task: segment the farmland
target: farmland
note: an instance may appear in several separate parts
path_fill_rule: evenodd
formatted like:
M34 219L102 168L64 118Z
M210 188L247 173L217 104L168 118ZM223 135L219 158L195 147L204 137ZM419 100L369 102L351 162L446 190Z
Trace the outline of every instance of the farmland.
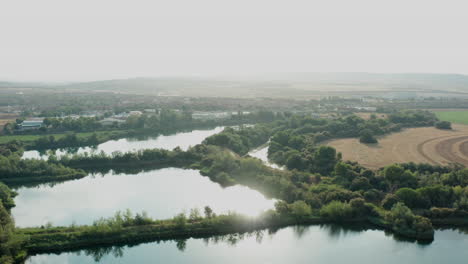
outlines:
M407 129L401 132L388 135L380 138L378 144L361 144L358 139L354 138L339 139L326 142L325 144L333 147L343 154L343 160L349 160L356 161L366 167L376 169L394 163L404 163L408 162L423 163L428 163L436 165L447 165L451 163L456 163L468 165L468 126L455 124L452 130L440 130L432 127L414 128Z
M377 118L386 118L387 116L387 114L383 113L375 113L363 112L359 112L357 113L353 113L356 115L366 120L369 120L373 114Z
M450 122L455 123L468 125L468 111L452 110L448 110L446 111L435 111L436 116L441 120Z
M0 130L1 132L4 126L4 125L10 122L14 122L15 120L18 116L16 114L6 113L0 113Z

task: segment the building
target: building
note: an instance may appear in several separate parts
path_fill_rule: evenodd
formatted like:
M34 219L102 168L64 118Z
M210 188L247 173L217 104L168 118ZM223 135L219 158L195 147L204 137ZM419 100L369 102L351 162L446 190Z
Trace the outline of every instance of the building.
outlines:
M42 127L43 125L43 121L42 119L38 119L36 120L27 120L23 121L20 125L20 130L29 130L38 129Z
M130 111L129 114L131 116L138 116L142 115L142 112L140 111Z
M195 119L207 120L218 119L227 118L229 117L229 113L227 112L196 112L192 113L192 118Z
M111 126L115 124L119 125L125 123L125 121L121 119L111 118L106 118L104 119L99 121L99 123L103 126Z
M367 107L361 106L358 106L354 107L354 108L361 111L376 112L377 108L375 107Z

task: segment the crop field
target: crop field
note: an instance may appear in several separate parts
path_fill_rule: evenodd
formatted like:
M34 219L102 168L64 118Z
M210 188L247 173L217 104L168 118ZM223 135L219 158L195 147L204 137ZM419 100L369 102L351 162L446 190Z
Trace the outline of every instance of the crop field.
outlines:
M386 118L387 116L387 114L383 113L377 113L361 112L356 112L358 113L353 113L356 115L366 120L369 120L372 114L373 114L378 118Z
M468 111L459 111L461 110L456 111L452 111L448 110L450 111L434 111L434 112L439 119L445 121L449 121L453 123L464 124L468 125Z
M3 130L4 125L10 122L14 122L18 115L14 114L6 113L0 113L0 131Z
M438 165L447 165L451 163L459 163L468 166L468 126L463 125L453 124L453 130L440 130L433 127L415 128L406 129L401 132L392 134L379 138L378 144L361 144L357 138L338 139L325 142L325 144L333 147L343 154L343 160L349 160L356 161L366 167L376 169L394 163L404 163L408 162L427 163Z

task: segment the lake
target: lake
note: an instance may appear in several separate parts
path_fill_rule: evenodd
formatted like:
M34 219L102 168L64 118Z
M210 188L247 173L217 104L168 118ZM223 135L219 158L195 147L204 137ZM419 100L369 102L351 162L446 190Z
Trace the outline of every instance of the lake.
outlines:
M84 147L73 149L61 149L54 151L58 157L68 153L76 153L81 154L86 152L91 153L99 153L103 151L107 154L117 151L125 152L155 148L159 148L171 150L179 146L182 150L186 150L190 147L201 143L207 137L223 131L224 127L216 127L216 128L205 130L194 130L190 132L181 132L170 135L160 135L156 137L134 138L125 138L117 140L113 140L107 141L98 145L94 148L90 147ZM44 152L40 152L35 150L24 151L22 158L47 159L48 155Z
M113 216L117 211L129 209L134 213L140 213L145 210L150 217L157 219L166 219L193 208L198 208L202 210L205 206L209 206L217 213L225 213L231 210L236 212L254 216L267 209L274 207L275 200L265 198L261 193L244 186L235 186L223 188L218 184L210 181L208 177L203 177L198 171L178 168L166 168L131 174L109 172L105 174L91 174L84 178L57 184L45 184L34 187L24 187L16 189L19 195L15 199L16 206L11 210L17 226L22 227L44 225L49 222L54 225L89 224L100 218ZM124 139L108 141L99 145L95 151L103 151L109 154L115 151L125 152L150 148L158 148L171 149L178 147L185 150L191 146L201 143L206 137L223 131L223 126L208 130L196 130L141 140L137 139ZM30 158L41 158L38 151L27 151L24 156ZM91 148L81 148L77 151L81 153L92 150Z
M28 259L27 264L51 264L66 263L70 264L113 263L129 264L134 263L144 264L149 263L221 263L225 264L250 263L282 264L287 263L301 264L318 263L335 264L349 263L372 264L409 264L448 263L452 264L465 263L468 258L468 235L458 230L438 230L435 234L435 240L430 244L424 245L413 242L400 241L380 230L362 230L358 228L350 228L331 225L314 225L312 226L294 226L281 229L271 233L265 231L247 235L235 235L202 239L194 239L146 243L131 247L96 248L90 250L58 254L45 254L34 256Z
M275 200L265 198L261 193L244 186L235 186L223 188L218 184L203 176L196 170L173 168L167 168L132 174L115 174L111 172L106 174L89 175L83 179L69 181L55 185L42 185L35 187L23 187L15 190L20 194L15 198L16 205L12 210L12 214L15 219L16 225L20 227L39 226L50 222L55 225L90 224L101 217L111 217L119 210L129 209L134 213L147 212L149 216L158 219L168 219L184 211L188 213L191 208L198 208L203 212L204 206L209 206L217 213L232 211L254 216L265 210L274 207Z

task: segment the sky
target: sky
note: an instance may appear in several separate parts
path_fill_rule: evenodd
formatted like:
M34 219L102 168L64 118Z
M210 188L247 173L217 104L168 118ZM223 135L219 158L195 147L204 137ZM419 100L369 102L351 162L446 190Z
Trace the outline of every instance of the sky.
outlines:
M341 0L314 1L236 0L170 0L166 1L118 0L0 0L0 80L31 81L81 81L138 77L179 76L201 76L291 72L412 72L468 74L468 1L434 0Z

